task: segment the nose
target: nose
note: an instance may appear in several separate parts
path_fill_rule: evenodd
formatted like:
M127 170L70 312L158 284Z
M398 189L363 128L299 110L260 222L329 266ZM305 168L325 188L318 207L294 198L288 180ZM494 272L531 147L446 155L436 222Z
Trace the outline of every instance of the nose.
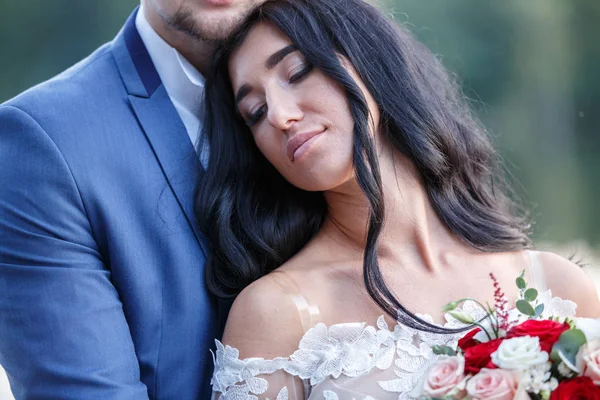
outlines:
M294 95L288 91L282 88L274 89L268 94L267 99L268 108L267 119L272 126L277 129L282 130L290 129L294 123L301 120L303 116L302 110L298 103L298 101Z

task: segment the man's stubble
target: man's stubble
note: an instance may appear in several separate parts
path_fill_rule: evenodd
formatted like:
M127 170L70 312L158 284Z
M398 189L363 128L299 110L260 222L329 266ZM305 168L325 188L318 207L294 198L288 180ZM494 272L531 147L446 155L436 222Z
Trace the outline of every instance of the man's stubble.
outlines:
M253 2L248 8L234 15L221 16L218 18L206 18L206 16L198 16L193 13L195 12L184 4L172 15L168 16L162 16L168 25L194 39L202 41L213 42L221 41L229 37L232 33L243 21L260 2Z

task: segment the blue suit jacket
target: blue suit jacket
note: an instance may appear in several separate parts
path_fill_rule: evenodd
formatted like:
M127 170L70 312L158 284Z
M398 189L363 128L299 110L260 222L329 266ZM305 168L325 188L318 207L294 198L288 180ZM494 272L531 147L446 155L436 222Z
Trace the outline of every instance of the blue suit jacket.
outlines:
M165 90L136 29L134 12L116 39L60 75L24 93L0 106L0 364L5 367L16 399L208 399L212 360L209 350L220 330L217 306L205 289L204 270L206 246L193 217L193 191L203 171L184 126Z

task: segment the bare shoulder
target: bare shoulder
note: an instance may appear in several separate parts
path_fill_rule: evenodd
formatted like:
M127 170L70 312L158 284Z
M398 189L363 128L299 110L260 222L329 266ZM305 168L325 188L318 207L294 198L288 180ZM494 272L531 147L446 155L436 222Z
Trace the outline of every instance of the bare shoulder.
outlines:
M547 286L552 292L553 296L574 301L578 305L577 312L577 316L582 317L600 317L600 302L593 282L584 270L580 266L565 258L556 254L549 252L540 252L539 257L544 270Z
M233 304L228 317L222 342L239 350L241 359L252 357L259 357L267 359L290 356L296 350L304 332L294 300L285 281L279 278L277 273L271 273L254 282L243 290L237 297Z

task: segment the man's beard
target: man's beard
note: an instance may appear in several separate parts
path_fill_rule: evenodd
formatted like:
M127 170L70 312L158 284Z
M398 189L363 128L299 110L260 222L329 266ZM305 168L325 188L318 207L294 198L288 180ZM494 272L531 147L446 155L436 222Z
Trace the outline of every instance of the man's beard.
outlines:
M220 41L225 39L231 35L233 31L237 28L251 11L253 7L249 7L247 11L237 15L224 17L217 20L199 20L194 18L194 13L183 5L174 15L165 18L168 25L189 36L195 39L203 41Z

